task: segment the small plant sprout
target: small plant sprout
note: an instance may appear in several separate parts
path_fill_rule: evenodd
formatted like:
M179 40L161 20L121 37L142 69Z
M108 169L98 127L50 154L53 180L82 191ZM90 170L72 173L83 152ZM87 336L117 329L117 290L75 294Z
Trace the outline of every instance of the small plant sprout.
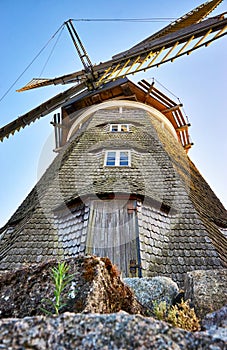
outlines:
M62 298L62 293L65 289L70 283L73 279L74 275L68 273L70 266L65 262L59 262L57 266L58 267L53 267L51 270L51 277L53 281L55 289L54 290L54 301L53 301L49 299L42 299L42 301L47 303L48 304L54 309L54 313L58 315L59 315L59 313L60 309L66 305L63 301ZM50 315L52 314L52 313L44 308L41 308L41 310Z
M153 304L153 312L157 319L160 320L165 320L167 316L168 312L168 307L165 301L163 301L159 303L156 301L154 301Z

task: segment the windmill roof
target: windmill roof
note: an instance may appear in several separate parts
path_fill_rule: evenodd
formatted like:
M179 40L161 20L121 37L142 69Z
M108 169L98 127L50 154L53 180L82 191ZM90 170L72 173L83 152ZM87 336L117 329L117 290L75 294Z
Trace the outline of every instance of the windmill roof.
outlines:
M104 92L119 86L128 82L129 82L129 79L125 77L125 78L118 79L114 81L111 81L105 84L99 88L100 89L89 91L91 90L86 90L82 92L74 97L73 97L68 101L61 106L64 108L66 108L79 101L83 100L84 98L88 98L93 96L100 92Z
M179 140L187 151L194 144L191 143L188 129L190 125L181 108L183 105L179 101L175 102L155 87L153 81L150 85L145 79L136 84L126 78L122 78L115 81L104 84L104 86L94 91L85 91L79 94L63 105L62 112L63 110L63 118L70 116L71 120L73 115L84 108L110 100L121 99L135 100L146 104L152 106L161 112L170 122L175 129Z

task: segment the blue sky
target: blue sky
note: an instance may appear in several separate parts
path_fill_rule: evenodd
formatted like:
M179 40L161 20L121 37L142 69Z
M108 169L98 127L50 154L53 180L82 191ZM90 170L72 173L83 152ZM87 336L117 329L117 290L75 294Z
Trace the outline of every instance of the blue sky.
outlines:
M226 104L227 78L226 66L227 58L227 42L225 37L216 41L207 48L201 48L190 55L140 74L132 78L135 82L143 78L150 80L154 77L162 84L179 97L191 124L190 133L194 145L188 154L223 204L227 206L227 192L226 187L227 169L226 162L227 140ZM154 17L177 18L200 4L202 0L165 0L153 1L141 0L135 3L130 0L105 1L101 0L91 1L63 0L0 0L1 17L0 26L1 37L0 99L15 81L61 25L69 18L149 18ZM0 144L1 177L0 188L1 207L0 212L0 227L3 226L35 184L38 178L53 156L52 127L50 123L53 113L16 134ZM118 22L77 22L76 27L93 63L110 59L112 55L127 49L170 22L149 22L138 23ZM14 92L34 77L39 77L53 46L54 41L25 73L0 103L0 126L4 125L48 99L64 89L64 87L48 87L21 93ZM57 43L54 51L43 72L42 77L55 77L81 69L81 64L65 28ZM226 0L211 14L213 15L227 11Z

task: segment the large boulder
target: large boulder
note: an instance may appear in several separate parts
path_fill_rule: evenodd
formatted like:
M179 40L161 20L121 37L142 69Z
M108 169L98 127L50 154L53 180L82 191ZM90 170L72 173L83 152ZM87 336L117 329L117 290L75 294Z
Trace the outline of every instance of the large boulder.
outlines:
M158 305L161 302L166 302L167 305L172 305L174 300L179 293L179 289L176 283L171 279L167 277L161 276L156 277L134 278L124 278L124 282L134 291L136 297L141 304L151 309L153 308L153 304L155 301Z
M214 337L212 338L217 338L221 339L227 343L227 305L212 313L206 315L202 321L201 322L202 329L204 330L203 334L205 334Z
M197 315L202 318L207 314L215 311L221 308L227 304L227 269L219 269L215 270L199 270L188 272L185 279L185 298L190 299L194 307Z
M218 310L212 313L206 315L201 322L202 327L204 330L208 330L212 328L224 328L226 333L226 342L227 340L227 305L225 305L225 306Z
M144 350L148 349L159 350L195 350L199 349L208 350L222 350L226 349L226 342L220 338L201 332L193 333L182 330L178 328L174 328L163 322L137 315L132 315L116 313L106 315L94 314L82 314L64 313L59 316L49 317L43 316L27 317L23 319L4 319L0 320L0 347L2 350L17 349L35 349L39 350L60 349L89 349L100 350L107 349Z
M89 256L80 258L67 260L69 271L73 276L63 293L62 299L65 304L60 315L41 315L44 298L54 301L54 287L51 275L52 268L57 266L58 261L51 261L40 264L25 267L12 273L5 273L0 276L0 316L0 348L4 350L13 349L35 349L39 350L60 349L126 349L153 349L174 350L183 349L187 350L208 349L226 350L226 341L225 322L226 310L221 310L221 322L213 322L212 326L202 332L191 333L150 317L145 317L141 314L147 314L147 310L135 297L133 291L122 281L116 268L108 258L101 258ZM153 296L158 300L171 300L161 293L163 288L159 288ZM44 306L51 312L54 312L47 302ZM177 294L178 288L172 286L174 291L173 295ZM148 304L143 298L143 304ZM213 317L217 320L217 315Z
M69 274L73 275L72 279L65 289L62 294L62 301L65 305L60 312L68 311L72 312L95 313L109 313L124 310L129 313L144 313L145 310L136 299L130 288L125 285L121 279L117 269L108 258L100 258L91 256L72 259L66 261L69 267ZM14 272L5 273L0 276L0 317L21 317L38 315L43 314L42 307L54 314L54 309L49 303L50 301L55 302L54 295L54 285L51 276L51 269L59 264L54 260L47 262L25 267Z

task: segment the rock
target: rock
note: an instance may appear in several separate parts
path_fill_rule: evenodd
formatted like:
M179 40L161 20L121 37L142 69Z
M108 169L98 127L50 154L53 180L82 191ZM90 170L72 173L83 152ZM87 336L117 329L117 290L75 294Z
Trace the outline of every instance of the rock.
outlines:
M221 308L227 304L227 269L219 269L215 270L199 270L188 272L185 279L185 298L190 299L192 303L195 308L196 313L198 317L203 318L207 314L215 311Z
M155 301L158 303L165 301L167 305L172 305L174 300L178 294L179 290L177 284L171 279L167 277L161 276L156 277L136 278L123 278L124 282L134 291L136 297L141 304L151 309L153 308L153 302Z
M202 321L201 320L202 329L205 330L204 334L212 335L213 338L218 338L223 340L227 343L227 305L222 308L221 309L214 312L206 315Z
M23 319L4 319L0 320L0 348L6 350L39 349L37 350L57 349L61 350L70 349L79 349L112 350L118 349L131 350L151 349L156 350L194 350L198 349L209 350L213 349L218 350L226 349L226 344L222 339L200 332L194 333L188 332L177 328L173 328L164 322L158 321L150 317L148 318L138 315L116 314L116 313L104 315L96 314L83 314L65 313L58 316L51 317L41 316L27 317Z
M218 310L212 313L206 315L202 321L201 322L202 328L206 330L207 330L214 327L219 327L226 328L226 335L227 333L227 305L225 305L225 306Z
M62 299L65 304L61 311L79 312L88 313L107 313L116 312L123 310L131 314L141 313L145 313L145 310L136 299L130 288L123 283L117 270L108 258L91 257L86 257L71 259L66 261L70 267L69 273L73 275L73 279L65 289L62 295ZM54 285L51 276L51 268L57 265L57 260L52 261L25 267L14 272L5 273L0 276L0 317L21 317L45 314L42 310L41 307L46 309L54 314L54 308L47 302L42 300L45 298L54 302Z
M147 311L136 299L130 288L123 283L116 268L108 258L89 257L66 260L70 268L69 273L73 275L73 279L64 291L63 298L65 305L60 314L50 316L40 315L43 297L54 301L53 294L54 288L51 277L51 269L57 265L57 261L52 261L25 267L12 273L5 273L0 276L0 311L2 318L0 322L0 349L11 350L35 349L39 350L56 349L62 350L69 349L93 349L97 350L132 349L174 350L185 349L222 350L226 349L226 307L218 311L212 316L206 316L208 326L204 326L205 331L192 333L172 326L164 322L156 320L151 317L144 317ZM172 302L179 291L176 284L168 278L158 277L146 279L132 279L135 286L136 281L140 281L140 295L144 305L150 305L151 300L146 299L151 291L152 283L156 286L153 290L153 297L158 301ZM49 307L47 303L44 307Z

